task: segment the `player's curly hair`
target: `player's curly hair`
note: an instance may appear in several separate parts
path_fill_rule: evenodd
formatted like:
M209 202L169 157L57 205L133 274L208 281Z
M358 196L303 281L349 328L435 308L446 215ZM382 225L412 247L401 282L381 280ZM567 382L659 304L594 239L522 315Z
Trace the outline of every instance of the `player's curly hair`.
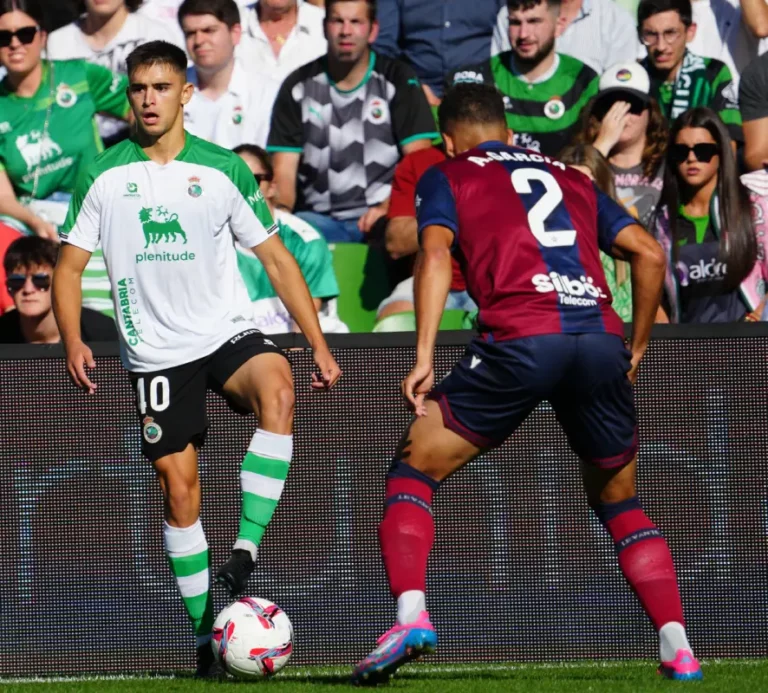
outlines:
M652 178L658 171L665 158L668 138L668 128L664 117L657 101L651 97L649 101L649 120L645 134L646 140L642 155L643 174L648 178ZM591 99L585 107L580 117L580 126L574 138L574 142L581 144L593 144L599 133L602 120L596 113L600 111L596 107L600 99L600 94Z
M503 123L506 127L506 118L504 102L501 94L495 86L486 84L460 83L447 90L437 112L441 132L450 132L450 128L454 123L483 124L490 124Z

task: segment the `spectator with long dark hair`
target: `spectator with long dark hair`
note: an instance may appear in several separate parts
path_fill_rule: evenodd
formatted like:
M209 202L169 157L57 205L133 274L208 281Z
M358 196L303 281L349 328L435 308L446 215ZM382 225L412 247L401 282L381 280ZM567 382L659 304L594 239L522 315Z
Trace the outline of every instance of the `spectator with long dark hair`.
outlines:
M656 100L649 95L650 81L646 70L637 63L623 63L612 66L601 77L598 95L588 103L582 114L581 126L576 138L577 143L593 145L607 160L614 175L617 198L631 214L646 226L651 222L660 198L663 185L664 155L666 151L668 131L664 117Z
M728 131L716 113L709 108L694 108L681 115L673 124L669 140L662 203L653 230L668 255L668 266L663 304L670 322L693 323L733 322L757 317L765 294L764 279L768 276L764 248L758 254L758 241L753 223L749 194L739 179L736 159L732 151ZM764 246L765 238L760 237L759 245Z

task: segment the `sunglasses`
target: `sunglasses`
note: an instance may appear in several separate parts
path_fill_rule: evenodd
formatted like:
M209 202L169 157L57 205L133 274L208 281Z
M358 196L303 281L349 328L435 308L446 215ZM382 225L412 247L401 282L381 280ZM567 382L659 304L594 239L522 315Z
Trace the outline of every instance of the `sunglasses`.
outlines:
M648 104L642 100L629 95L623 95L612 98L605 97L599 100L595 106L594 110L594 114L600 121L604 118L615 103L621 101L629 103L630 107L629 112L634 115L640 115L648 108Z
M273 175L265 173L259 174L253 173L254 177L258 185L259 184L264 181L267 182L271 182L273 179Z
M678 164L685 162L688 158L691 151L693 151L696 160L702 163L708 163L716 156L718 156L718 146L714 143L697 143L693 147L683 144L673 144L669 149L669 158L673 163Z
M10 46L14 37L18 38L21 44L28 45L32 43L40 28L36 26L27 26L14 31L0 30L0 47L5 48Z
M50 288L51 282L51 276L46 273L38 273L33 275L13 274L9 275L6 280L6 284L9 292L13 294L22 289L26 283L27 276L30 276L33 284L35 288L41 291L46 291Z

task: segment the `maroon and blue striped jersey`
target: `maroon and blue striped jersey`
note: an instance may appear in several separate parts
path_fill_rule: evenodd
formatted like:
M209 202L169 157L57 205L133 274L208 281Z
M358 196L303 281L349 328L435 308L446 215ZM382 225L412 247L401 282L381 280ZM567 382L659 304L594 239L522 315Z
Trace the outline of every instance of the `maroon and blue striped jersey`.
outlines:
M470 294L478 305L480 330L488 339L501 340L547 334L612 333L623 337L623 323L611 306L612 301L598 250L609 252L618 233L626 226L637 223L620 205L598 190L586 176L542 154L492 141L433 167L422 176L417 188L418 232L430 225L442 225L454 233L453 252L461 267Z

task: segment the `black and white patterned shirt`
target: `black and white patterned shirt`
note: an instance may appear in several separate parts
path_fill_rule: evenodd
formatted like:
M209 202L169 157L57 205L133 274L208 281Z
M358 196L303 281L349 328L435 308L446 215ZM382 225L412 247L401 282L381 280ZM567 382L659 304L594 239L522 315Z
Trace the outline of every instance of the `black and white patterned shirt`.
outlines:
M389 198L394 169L401 156L401 146L420 139L430 140L437 136L434 120L418 79L411 68L397 61L378 55L371 51L369 70L359 86L349 92L338 89L327 72L325 56L307 64L290 74L283 83L274 105L267 149L271 152L294 152L302 154L298 175L298 195L296 208L309 210L343 220L359 218L371 207Z

